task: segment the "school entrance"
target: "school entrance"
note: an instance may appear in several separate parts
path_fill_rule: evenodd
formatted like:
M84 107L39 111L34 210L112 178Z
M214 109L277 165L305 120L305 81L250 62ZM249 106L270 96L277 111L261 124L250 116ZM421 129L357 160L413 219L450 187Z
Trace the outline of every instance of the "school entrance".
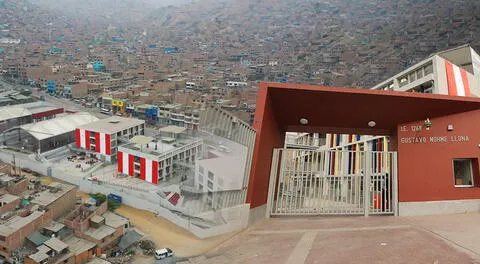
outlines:
M382 151L346 151L328 150L320 151L312 150L279 148L274 150L269 184L267 206L267 217L272 216L332 215L396 215L398 206L397 167L397 153Z

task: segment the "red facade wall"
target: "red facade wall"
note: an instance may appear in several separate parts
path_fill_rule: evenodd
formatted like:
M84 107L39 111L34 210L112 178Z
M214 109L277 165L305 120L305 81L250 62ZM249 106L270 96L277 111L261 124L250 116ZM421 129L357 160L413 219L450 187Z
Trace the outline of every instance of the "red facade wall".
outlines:
M58 114L64 113L64 109L62 108L57 108L52 110L41 112L32 114L32 118L35 120L37 120L41 119L45 117L52 117Z
M479 169L480 147L480 110L459 114L431 119L432 126L429 130L425 130L424 122L417 122L398 127L398 162L399 184L399 202L471 199L480 199L480 181L478 173ZM456 158L467 158L478 159L473 165L475 187L471 188L454 187L453 160ZM422 131L412 131L412 126L423 126ZM453 125L453 131L447 131L447 125Z
M275 119L272 102L267 96L267 89L266 85L262 84L258 92L257 102L257 106L255 114L255 120L253 126L257 133L252 163L246 202L250 204L250 209L266 204L268 191L269 179L273 153L273 148L280 148L284 146L285 131L282 130ZM262 137L263 133L269 136Z

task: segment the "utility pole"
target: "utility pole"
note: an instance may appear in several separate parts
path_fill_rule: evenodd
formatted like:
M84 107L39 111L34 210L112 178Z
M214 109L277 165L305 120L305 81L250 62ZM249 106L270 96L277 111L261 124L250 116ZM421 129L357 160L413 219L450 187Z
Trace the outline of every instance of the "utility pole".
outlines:
M13 154L13 174L16 174L16 165L15 154Z

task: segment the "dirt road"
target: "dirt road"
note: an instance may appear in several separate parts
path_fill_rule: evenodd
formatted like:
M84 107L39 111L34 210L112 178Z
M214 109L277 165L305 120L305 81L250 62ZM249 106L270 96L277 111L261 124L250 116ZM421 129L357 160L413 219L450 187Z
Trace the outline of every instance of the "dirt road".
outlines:
M148 234L150 239L156 243L158 248L165 247L171 248L177 257L188 257L202 254L224 242L234 235L234 233L219 236L205 239L200 239L196 237L191 233L181 228L161 217L158 217L153 213L124 205L115 211L129 218L131 223L140 230L146 234Z

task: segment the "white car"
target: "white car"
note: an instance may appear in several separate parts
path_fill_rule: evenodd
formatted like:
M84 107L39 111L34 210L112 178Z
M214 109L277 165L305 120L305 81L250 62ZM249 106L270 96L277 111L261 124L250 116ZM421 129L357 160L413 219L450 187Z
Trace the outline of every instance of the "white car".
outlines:
M154 253L156 259L162 259L173 256L173 251L171 249L167 248L163 248L155 251L155 255Z

